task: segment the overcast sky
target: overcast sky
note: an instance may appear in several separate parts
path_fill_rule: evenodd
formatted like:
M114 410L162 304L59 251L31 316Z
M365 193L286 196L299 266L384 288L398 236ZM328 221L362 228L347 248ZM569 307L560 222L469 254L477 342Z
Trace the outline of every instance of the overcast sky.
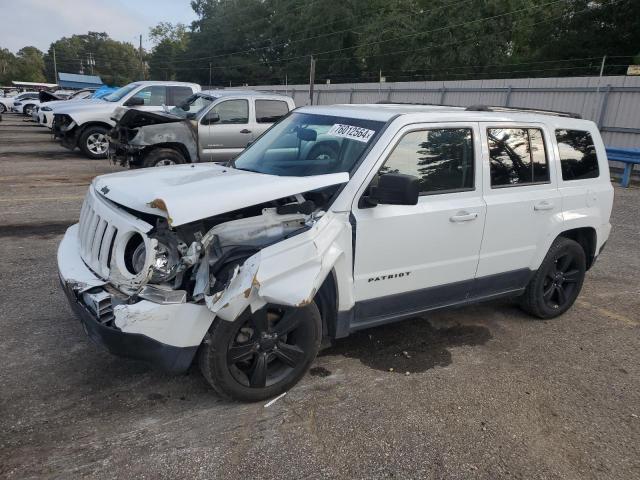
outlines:
M0 30L0 48L6 48L14 52L25 46L34 46L45 52L52 42L64 36L87 33L89 31L105 32L111 37L117 40L131 42L138 46L139 34L143 34L143 47L151 48L148 38L149 28L162 21L189 23L196 18L190 4L190 0L0 0L0 18L2 18Z

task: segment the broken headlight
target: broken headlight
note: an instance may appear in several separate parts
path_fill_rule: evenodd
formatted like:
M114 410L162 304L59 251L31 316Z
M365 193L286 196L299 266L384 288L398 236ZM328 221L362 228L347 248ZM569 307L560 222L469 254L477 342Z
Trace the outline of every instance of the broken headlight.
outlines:
M179 260L178 253L175 249L171 249L158 241L156 249L155 255L151 265L152 272L151 283L162 283L167 281L174 277ZM132 259L132 264L135 271L139 273L144 267L146 256L146 248L143 242L134 251Z

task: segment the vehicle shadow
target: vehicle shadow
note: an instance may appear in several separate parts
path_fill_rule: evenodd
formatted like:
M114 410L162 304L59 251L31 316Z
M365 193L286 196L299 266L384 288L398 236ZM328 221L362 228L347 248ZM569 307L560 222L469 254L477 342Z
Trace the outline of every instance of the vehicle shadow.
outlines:
M427 318L413 318L404 321L356 332L344 339L337 340L333 346L321 352L320 356L333 355L342 355L349 358L355 358L365 365L376 370L397 372L402 374L423 372L437 366L443 367L449 365L452 359L449 349L453 347L482 345L492 338L491 332L486 326L457 324L440 328L435 328Z

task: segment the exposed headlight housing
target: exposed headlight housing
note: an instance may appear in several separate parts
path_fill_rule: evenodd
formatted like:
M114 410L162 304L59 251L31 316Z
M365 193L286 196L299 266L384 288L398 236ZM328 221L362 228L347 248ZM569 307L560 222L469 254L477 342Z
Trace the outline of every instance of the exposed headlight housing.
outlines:
M52 108L47 106L43 107L39 110L46 111L52 111Z
M150 282L155 283L163 283L172 279L176 273L176 267L179 261L178 252L159 242L158 241L154 258L151 267L153 272L151 277ZM144 268L146 256L146 248L144 243L141 243L135 250L132 257L132 265L137 274Z

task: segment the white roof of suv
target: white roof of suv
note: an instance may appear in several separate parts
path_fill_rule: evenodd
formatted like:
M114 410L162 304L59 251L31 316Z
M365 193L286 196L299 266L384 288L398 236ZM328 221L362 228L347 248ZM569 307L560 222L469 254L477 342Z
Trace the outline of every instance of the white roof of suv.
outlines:
M583 120L577 115L569 113L540 110L503 107L479 106L466 107L420 104L402 104L382 103L380 104L351 104L324 106L306 106L296 110L302 113L311 113L374 120L387 122L398 115L412 117L411 120L420 121L425 121L424 114L428 114L428 122L466 121L487 122L532 122L552 124L573 125L594 125L591 121Z

